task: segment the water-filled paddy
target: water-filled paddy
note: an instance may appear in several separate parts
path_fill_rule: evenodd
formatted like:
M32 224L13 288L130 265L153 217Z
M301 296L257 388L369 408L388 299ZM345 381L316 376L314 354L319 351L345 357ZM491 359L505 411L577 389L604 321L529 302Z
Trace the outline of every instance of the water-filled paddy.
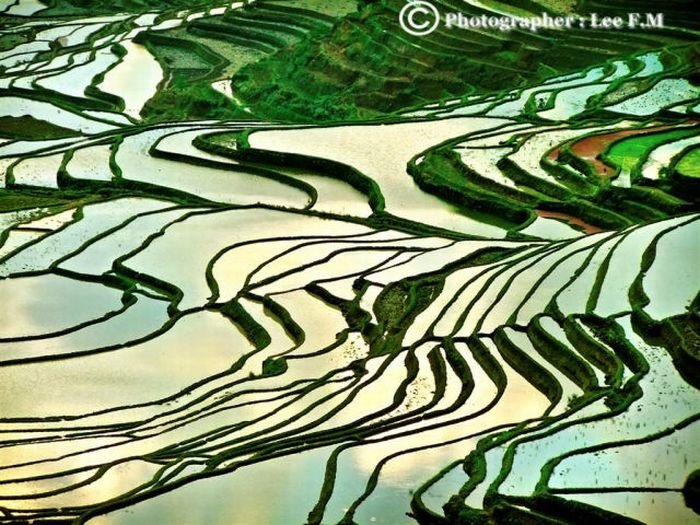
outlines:
M700 88L691 84L684 79L678 79L670 78L661 80L649 90L636 97L626 100L618 104L611 106L606 109L624 114L638 115L641 116L651 115L663 108L680 102L693 100L700 95Z
M450 205L419 190L406 171L406 163L416 154L453 136L495 127L506 122L500 119L466 119L448 119L427 123L416 122L387 125L334 127L292 130L261 131L251 135L249 141L252 148L320 157L342 163L353 167L377 182L385 198L387 211L414 220L427 222L433 225L476 235L500 236L499 228L477 222L461 214ZM366 143L391 143L393 148L380 151L370 159L366 156Z
M109 166L109 161L111 154L110 145L99 145L80 149L76 149L66 167L67 171L71 177L82 179L105 181L112 180L113 174Z
M36 157L24 160L13 166L12 172L14 179L17 184L54 188L58 188L56 175L61 164L63 156L62 153L44 157Z
M38 81L37 84L47 89L51 89L65 94L80 98L85 96L85 89L91 84L94 77L106 70L117 61L117 57L108 50L103 48L94 52L94 56L90 56L89 60L86 64L74 67L63 73L44 78ZM86 52L89 56L90 52Z
M37 119L42 120L87 134L94 134L113 129L113 127L107 124L88 119L49 103L23 98L8 96L4 96L0 98L0 113L3 115L19 117L23 115L31 115Z
M137 44L132 41L125 41L121 44L127 53L120 63L106 74L102 82L98 85L98 89L124 99L124 113L134 118L138 119L144 105L155 93L158 86L163 79L163 73L159 64L144 46Z
M0 263L0 275L8 276L14 273L33 271L40 271L48 269L59 259L79 250L84 243L109 229L114 227L127 220L132 214L154 210L167 207L167 203L162 201L136 198L132 199L120 199L87 206L81 211L84 215L82 219L26 248L11 258Z
M101 286L78 282L51 274L42 276L0 280L1 294L6 298L3 305L6 309L5 322L0 330L0 339L26 336L35 336L68 328L102 315L121 306L119 290L111 290ZM22 289L33 290L32 294L22 294L18 292Z
M127 179L154 184L190 193L211 201L229 204L255 204L259 203L290 207L302 208L308 204L309 196L302 190L278 181L239 169L229 163L217 168L206 166L193 165L184 170L178 161L148 156L144 157L157 138L171 131L164 128L128 137L120 144L115 159L122 171L122 176Z

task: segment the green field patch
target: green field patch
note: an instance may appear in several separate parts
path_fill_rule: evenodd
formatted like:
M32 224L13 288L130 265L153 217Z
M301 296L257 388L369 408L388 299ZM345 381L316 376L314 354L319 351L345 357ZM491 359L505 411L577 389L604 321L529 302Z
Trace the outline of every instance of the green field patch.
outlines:
M157 57L164 61L168 68L173 69L193 69L210 70L212 66L211 62L206 60L195 52L183 46L173 46L165 44L153 44L151 49Z
M297 0L292 3L294 7L318 12L318 13L333 17L340 17L357 10L360 1L356 0L335 0L331 3L326 0ZM267 7L273 6L286 7L293 2L273 0L271 1L265 1L263 5Z
M69 193L59 191L51 190L0 189L0 212L4 212L36 208L62 207L71 207L85 202L85 197L72 195Z
M0 36L0 51L10 50L19 45L27 42L30 40L28 35L24 33L8 33Z
M250 63L256 62L266 55L262 51L249 47L238 45L232 42L191 32L186 28L177 28L162 33L170 38L180 41L185 45L189 42L202 46L225 60L226 64L222 67L221 78L229 77L241 68Z
M694 148L687 153L680 159L676 165L676 171L682 175L695 178L700 178L700 148Z
M71 137L80 136L80 133L72 129L65 128L55 124L42 120L37 119L28 115L18 117L10 117L6 116L0 117L0 137L23 140L42 140Z
M633 173L640 166L650 151L659 145L692 136L698 133L698 129L692 129L690 130L675 130L662 133L651 134L640 137L637 136L625 139L616 143L606 152L601 155L606 162L611 165L619 168L622 172Z
M41 12L41 16L90 16L128 12L142 12L146 10L167 10L207 8L211 6L211 2L207 0L151 0L146 4L141 0L118 0L114 2L96 2L89 0L52 0L44 3L49 4L49 8Z

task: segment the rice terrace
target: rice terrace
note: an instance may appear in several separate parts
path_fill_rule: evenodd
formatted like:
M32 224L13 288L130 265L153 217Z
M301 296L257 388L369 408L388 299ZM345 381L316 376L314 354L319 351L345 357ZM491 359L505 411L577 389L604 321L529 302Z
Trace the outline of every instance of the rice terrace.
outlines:
M700 524L700 13L690 0L256 0L230 3L213 0L0 0L0 525L413 525Z

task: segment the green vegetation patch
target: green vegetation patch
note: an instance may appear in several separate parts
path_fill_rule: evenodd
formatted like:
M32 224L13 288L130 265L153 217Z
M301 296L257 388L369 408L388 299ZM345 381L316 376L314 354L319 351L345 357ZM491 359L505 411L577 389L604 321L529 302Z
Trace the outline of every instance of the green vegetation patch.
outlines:
M246 116L234 102L212 88L211 84L228 61L205 46L193 41L167 37L160 34L142 33L138 38L139 42L145 44L150 52L154 55L166 72L167 80L164 86L145 105L141 114L149 123L168 120L201 119L234 119Z
M9 50L21 44L25 43L29 41L29 36L24 33L8 33L0 36L0 51Z
M371 117L422 104L427 101L459 97L469 93L493 93L507 86L513 88L538 83L558 73L576 71L609 60L612 53L637 52L660 44L633 33L616 32L614 38L605 32L574 29L554 35L546 32L511 31L506 35L491 31L450 31L440 28L427 36L411 37L398 24L399 12L406 3L402 0L384 0L380 2L365 2L359 11L340 20L324 39L311 36L260 61L242 68L233 78L233 90L259 115L282 120L331 121ZM461 2L458 8L469 16L481 16L484 9ZM434 2L439 12L455 11L455 6L449 1ZM536 4L530 4L539 15L542 8ZM664 34L660 41L674 41ZM627 11L621 7L618 15Z
M0 212L4 212L35 208L42 208L71 205L74 200L67 196L52 195L47 192L45 194L40 191L34 192L35 191L16 190L0 189Z
M287 361L283 358L268 358L263 362L262 371L263 376L273 376L280 375L286 372L288 368Z
M156 55L165 62L169 69L192 69L209 71L212 67L212 63L206 60L191 49L183 46L174 46L163 43L159 45L154 45L150 48Z
M331 17L340 17L357 10L358 0L334 0L330 2L327 0L293 0L293 6L296 8L306 9L318 12ZM265 6L274 5L286 7L292 3L287 0L278 0L276 1L265 1Z
M68 129L49 122L37 119L31 116L26 115L19 117L0 117L0 137L13 139L28 140L44 140L80 136L80 134L74 130Z
M222 77L230 77L241 68L250 63L256 62L266 56L264 52L254 48L238 45L224 39L211 38L202 34L194 34L186 28L176 28L162 33L169 37L180 41L184 43L191 42L203 46L226 61L221 73ZM176 67L174 64L169 67Z
M696 148L691 150L682 157L676 165L677 172L684 176L696 178L700 178L700 148Z
M259 350L268 346L271 342L271 338L268 332L242 307L238 301L232 300L221 307L221 313L232 321L242 332L249 341Z
M162 11L184 9L206 9L211 7L211 0L150 0L146 3L142 0L119 0L112 2L107 2L96 0L51 0L49 8L41 12L41 16L92 16L100 14L114 14L128 12L136 13L157 10Z
M404 280L391 284L383 289L374 305L374 311L379 323L378 328L382 335L372 342L371 355L379 355L396 351L400 348L404 337L408 329L417 316L430 305L440 292L444 283L439 277L414 280Z
M700 130L696 128L688 130L676 130L665 132L627 138L616 143L610 148L608 152L602 155L605 161L614 166L618 167L625 172L632 172L641 164L652 149L665 143L696 135Z
M350 10L347 2L332 10L324 9L318 12L311 6L307 9L295 5L262 3L233 10L222 16L205 17L194 20L182 27L164 32L154 33L146 32L139 34L136 40L145 44L166 72L167 78L162 88L144 107L142 114L148 122L189 119L243 119L251 117L238 103L212 88L211 83L228 78L242 67L259 61L267 55L280 49L289 47L310 33L321 35L330 30L335 19L328 12L344 14Z

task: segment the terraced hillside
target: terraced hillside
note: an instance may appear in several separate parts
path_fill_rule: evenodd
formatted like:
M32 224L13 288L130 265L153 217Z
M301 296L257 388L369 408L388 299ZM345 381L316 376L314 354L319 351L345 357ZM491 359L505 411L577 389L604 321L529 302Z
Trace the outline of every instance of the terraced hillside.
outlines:
M666 46L697 42L695 30L700 29L690 1L678 1L665 4L665 20L688 31L616 31L581 29L576 25L564 31L541 32L519 29L503 32L493 29L460 30L443 28L417 40L399 27L399 14L406 2L402 0L367 1L357 14L346 17L327 34L305 40L302 44L249 65L234 76L234 89L247 104L256 106L262 115L284 120L368 118L439 99L475 99L513 88L538 84L560 73L579 72L590 66L600 66L614 58ZM522 0L511 2L490 2L451 0L431 1L440 13L459 12L472 17L507 15L522 17L540 16L546 8L553 15L570 15L572 4L578 5L579 12L624 17L645 7L645 3L580 1L568 2ZM692 61L679 60L672 51L664 59L669 66L685 66L687 73L698 72ZM601 94L600 90L589 84L586 96ZM547 99L539 98L533 102L547 105ZM655 11L654 3L649 3L648 10ZM593 76L585 84L599 79Z
M437 31L426 37L410 37L396 23L403 2L301 1L104 3L71 0L0 2L0 524L82 524L393 525L698 523L700 508L700 391L700 93L696 23L690 2L665 3L666 28L657 32ZM467 13L598 12L609 15L633 9L628 2L488 2L434 2Z

